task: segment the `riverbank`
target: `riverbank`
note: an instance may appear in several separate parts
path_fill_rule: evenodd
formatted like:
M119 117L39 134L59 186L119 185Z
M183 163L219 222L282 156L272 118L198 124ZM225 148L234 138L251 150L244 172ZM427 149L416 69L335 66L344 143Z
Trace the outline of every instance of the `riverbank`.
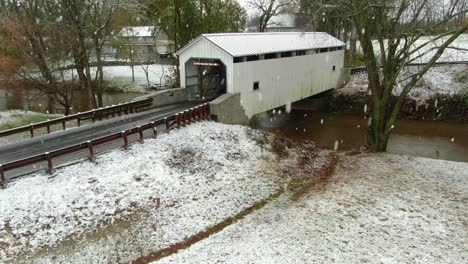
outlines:
M437 120L464 123L468 122L468 67L465 65L447 65L445 66L437 66L429 70L426 74L410 92L400 112L399 119L420 120ZM371 107L368 87L367 74L358 74L352 76L351 80L341 89L336 90L330 96L327 106L329 112L339 112L343 113L365 115L365 110L369 111ZM393 92L392 102L396 102L398 96L401 88L396 88ZM408 67L408 74L414 73L416 67Z
M460 163L386 154L360 154L355 156L341 155L335 174L324 183L315 185L303 196L296 200L291 192L282 196L236 223L185 250L153 263L378 263L463 263L468 258L466 238L468 179L468 163Z

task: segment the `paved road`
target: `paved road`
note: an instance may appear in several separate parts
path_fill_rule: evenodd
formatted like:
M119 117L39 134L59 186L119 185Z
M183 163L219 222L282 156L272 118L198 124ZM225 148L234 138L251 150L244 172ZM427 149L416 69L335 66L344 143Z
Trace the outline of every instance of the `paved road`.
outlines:
M148 123L201 104L201 102L188 102L179 104L162 107L139 113L124 116L111 119L80 127L74 128L19 142L0 147L0 164L4 164L21 159L41 154L91 140L97 138L129 129L144 124ZM25 168L7 172L7 175L11 178L36 170L38 166L32 166L29 168ZM54 164L62 164L81 157L86 157L85 153L66 156L60 159L54 160ZM97 149L97 152L102 152L111 148L118 147L122 143L116 142L112 144L106 144ZM136 135L129 141L136 141ZM151 131L147 131L146 136L150 136ZM44 164L37 164L42 168Z

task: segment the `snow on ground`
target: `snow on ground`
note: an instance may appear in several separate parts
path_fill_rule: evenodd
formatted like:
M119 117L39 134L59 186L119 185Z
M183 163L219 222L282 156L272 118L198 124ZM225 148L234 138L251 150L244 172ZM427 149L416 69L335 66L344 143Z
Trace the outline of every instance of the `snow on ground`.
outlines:
M240 212L281 189L286 182L284 168L293 158L279 160L268 149L260 148L252 138L259 133L242 126L231 126L208 122L202 122L161 136L156 140L146 140L144 144L134 144L128 151L116 150L98 157L97 163L85 162L58 169L52 176L40 173L11 182L8 188L0 191L0 259L6 262L23 263L118 263L124 263L171 245L208 228ZM161 198L161 208L156 208L157 198Z
M464 71L468 71L468 67L465 65L449 65L447 66L436 66L432 68L425 74L420 82L413 88L408 96L413 99L422 103L426 100L438 94L447 95L453 95L461 93L468 90L468 83L458 82L456 78L457 73ZM336 90L338 93L350 95L361 92L367 92L368 86L367 73L363 74L352 75L350 82L347 83L343 89ZM418 67L408 67L407 71L403 74L408 74L415 73ZM392 91L394 95L399 95L401 91L402 87L398 87Z
M286 194L266 206L220 232L174 255L161 259L158 263L325 263L466 263L468 258L468 231L466 226L468 222L468 163L460 163L422 158L382 154L376 155L344 156L342 164L335 175L324 188L314 189L297 201L293 201Z
M58 114L48 114L22 110L5 110L0 112L0 127L4 126L7 127L17 127L23 125L25 120L33 122L37 122L48 118L53 119L64 115ZM10 143L21 140L26 138L30 138L29 132L23 133L7 136L9 137L0 137L0 145ZM34 117L38 117L37 121Z
M157 64L153 64L151 65L134 65L134 71L135 81L132 83L132 68L129 66L108 66L104 67L104 79L109 82L109 85L123 91L144 92L149 88L145 72L145 70L148 71L149 75L150 86L158 86L161 82L164 86L164 77L170 74L171 65ZM72 71L69 71L66 75L66 79L72 79ZM97 67L91 67L91 74L94 75L96 71ZM78 78L75 70L73 70L73 78Z
M40 113L31 111L19 110L3 110L5 111L0 111L0 126L3 125L10 124L14 124L18 122L20 118L27 116L43 116L47 115L51 117L52 118L54 118L63 115L58 115L52 114L48 115L49 114Z
M462 34L446 49L442 55L438 60L438 62L468 61L468 34ZM422 48L411 57L415 59L414 63L424 63L430 60L437 51L435 48L440 47L450 36L444 37L438 40L434 40L435 36L428 36L424 37L421 37L414 45L415 48L420 46L428 42L430 43L423 48ZM380 51L380 46L378 41L373 41L373 47L377 57L379 57ZM362 53L362 48L359 41L357 43L357 50ZM384 41L385 45L385 48L387 48L387 41Z

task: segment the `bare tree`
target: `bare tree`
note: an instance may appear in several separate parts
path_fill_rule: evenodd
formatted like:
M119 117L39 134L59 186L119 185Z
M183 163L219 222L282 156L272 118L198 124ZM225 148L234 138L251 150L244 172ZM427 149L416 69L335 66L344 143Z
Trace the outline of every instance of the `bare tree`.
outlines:
M270 24L271 19L276 16L280 14L284 9L294 4L294 0L250 0L249 3L250 6L257 10L257 15L253 19L257 25L259 32L265 32Z
M118 0L86 0L85 10L86 16L89 21L89 34L92 40L92 49L94 52L94 58L96 67L95 86L94 92L97 97L97 106L102 107L103 105L104 75L102 55L103 46L108 41L108 37L113 29L112 24L115 14L122 3Z
M61 30L60 15L57 11L58 7L56 1L23 1L13 0L6 3L1 11L1 22L5 44L10 50L14 49L14 55L20 63L19 68L16 72L15 76L25 81L32 87L37 89L48 97L47 111L51 112L55 111L55 102L66 105L64 113L68 114L69 107L71 103L72 96L68 93L64 78L61 80L57 74L60 70L64 70L63 63L71 58L68 57L69 52L67 42L67 38Z
M468 29L468 22L463 23L450 29L447 25L451 23L461 15L468 12L466 8L457 9L452 6L458 5L458 1L408 0L333 0L324 5L316 6L317 10L325 9L334 9L334 13L343 18L352 20L358 29L357 34L361 44L368 73L371 107L368 141L371 151L385 151L387 146L390 135L405 99L411 90L450 47L457 38ZM450 12L443 15L436 15L428 19L431 14L439 8L436 3L444 2ZM422 60L426 64L414 72L409 73L406 71L408 64ZM437 34L440 27L445 29L443 33ZM391 97L396 94L396 98Z

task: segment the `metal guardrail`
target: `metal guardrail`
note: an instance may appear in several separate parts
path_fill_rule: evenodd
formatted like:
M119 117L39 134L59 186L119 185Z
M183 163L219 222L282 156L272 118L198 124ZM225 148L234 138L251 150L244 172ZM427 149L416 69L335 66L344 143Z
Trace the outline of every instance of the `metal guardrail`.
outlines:
M452 62L438 62L434 64L435 66L454 65L463 64L468 65L468 61L456 61ZM362 73L366 73L367 71L367 67L365 66L359 66L361 67L357 67L351 68L351 75L361 74ZM405 66L423 66L427 64L425 63L411 63L407 65ZM382 66L378 66L381 68L382 68Z
M43 128L47 128L47 134L51 133L50 129L51 125L62 124L63 130L67 129L66 128L66 122L76 120L77 122L77 126L81 126L81 121L88 120L96 121L110 116L115 117L115 115L119 115L133 113L137 112L139 109L150 106L153 100L152 98L146 99L105 107L71 115L62 117L47 121L41 122L19 127L6 130L0 131L0 137L10 136L19 133L26 132L30 132L32 139L34 136L34 129Z
M89 152L89 159L94 161L95 157L94 147L119 139L123 140L122 148L128 149L129 143L128 136L134 134L138 134L140 143L144 143L144 131L150 129L153 131L153 138L157 138L158 134L157 125L165 125L166 133L168 133L175 127L179 129L180 128L195 122L202 121L210 119L210 108L207 103L150 123L135 127L131 129L116 133L78 144L60 149L19 160L0 165L0 178L3 189L7 187L8 179L5 174L8 171L31 165L40 162L47 161L47 171L50 175L54 170L53 159L62 156L87 149ZM34 170L39 172L40 169Z

